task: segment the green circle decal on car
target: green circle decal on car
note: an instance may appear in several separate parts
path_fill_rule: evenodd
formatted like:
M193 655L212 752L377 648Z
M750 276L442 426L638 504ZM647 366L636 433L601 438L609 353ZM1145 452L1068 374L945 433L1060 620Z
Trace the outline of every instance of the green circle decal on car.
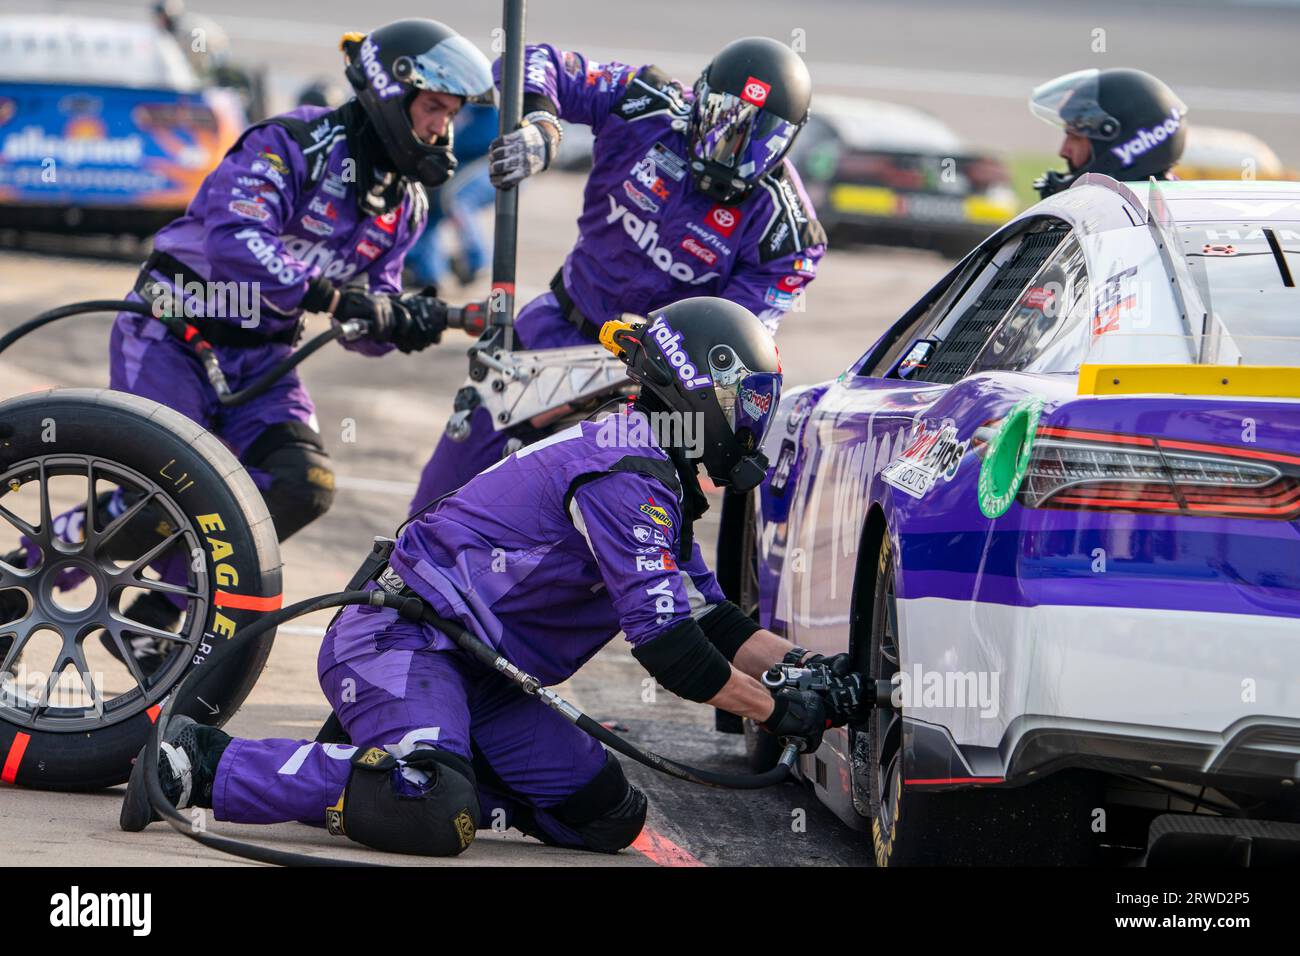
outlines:
M1013 406L991 440L981 466L978 483L978 498L981 511L988 518L999 518L1010 508L1027 473L1042 407L1042 400L1036 397L1027 397Z

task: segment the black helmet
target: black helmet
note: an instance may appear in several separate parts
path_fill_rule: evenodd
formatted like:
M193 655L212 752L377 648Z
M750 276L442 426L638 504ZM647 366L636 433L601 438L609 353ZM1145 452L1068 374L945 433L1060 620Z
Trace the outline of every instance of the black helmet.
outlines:
M1167 85L1147 72L1130 69L1088 69L1065 75L1036 87L1030 98L1030 111L1045 121L1089 139L1092 148L1089 162L1065 175L1051 171L1035 184L1043 198L1069 186L1079 175L1088 172L1100 173L1122 180L1145 180L1152 176L1163 179L1180 158L1185 144L1187 107Z
M690 161L696 187L716 202L737 203L751 191L759 178L781 161L808 117L812 81L803 60L787 46L770 38L752 37L735 41L726 46L703 71L695 85L688 134Z
M745 491L761 483L769 464L760 449L779 402L782 373L776 345L755 315L743 306L721 298L699 297L681 300L634 323L622 320L607 321L600 332L601 343L627 363L631 377L643 386L641 405L685 415L698 415L703 439L702 463L713 482Z
M451 129L433 145L422 142L415 136L409 114L409 104L421 89L457 95L470 102L492 102L492 71L486 58L472 43L439 21L424 19L403 19L383 26L366 35L348 34L341 43L347 61L346 76L396 171L429 187L439 186L451 176L456 163L452 150Z

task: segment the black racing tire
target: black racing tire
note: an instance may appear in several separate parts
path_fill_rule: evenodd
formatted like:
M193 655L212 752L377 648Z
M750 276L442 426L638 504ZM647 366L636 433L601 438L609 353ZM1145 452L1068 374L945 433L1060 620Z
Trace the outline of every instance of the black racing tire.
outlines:
M722 526L719 537L718 562L720 569L725 569L725 585L721 576L719 580L723 593L757 623L760 614L757 573L759 556L754 507L754 492L740 494L728 491L724 499ZM762 774L776 767L783 750L778 738L760 727L758 723L748 718L735 718L744 737L747 763L752 773Z
M252 643L230 641L230 636L280 604L281 565L275 528L257 487L237 460L217 438L180 413L141 397L105 389L57 389L0 401L0 505L26 481L38 481L38 493L62 467L70 475L80 466L94 478L132 476L132 484L149 490L149 507L158 507L180 527L160 523L158 532L195 555L187 573L187 621L161 669L96 708L63 707L15 694L0 696L0 764L5 782L37 789L76 791L98 789L124 783L162 702L195 667L204 667L204 677L195 679L192 696L176 702L175 712L218 727L238 709L259 676L271 648L274 630ZM0 626L0 634L44 616L66 643L49 670L59 673L66 650L87 641L95 624L113 618L125 585L120 567L102 553L96 559L93 539L113 526L110 522L65 551L53 549L31 570L0 566L0 583L10 590L22 590L31 602L26 617ZM93 602L78 618L59 618L65 611L44 596L59 563L79 559L100 586ZM22 527L0 516L7 532ZM116 621L120 631L131 631L130 622Z
M901 713L884 707L875 711L864 729L850 729L855 806L872 816L872 839L877 866L978 865L1078 865L1098 862L1099 839L1092 829L1093 813L1102 804L1103 788L1100 777L1081 771L1060 771L1041 781L1018 787L969 788L938 792L914 790L903 785L904 754ZM896 614L889 613L895 594L895 557L888 532L881 540L872 595L870 640L857 651L856 668L874 678L887 680L901 668Z

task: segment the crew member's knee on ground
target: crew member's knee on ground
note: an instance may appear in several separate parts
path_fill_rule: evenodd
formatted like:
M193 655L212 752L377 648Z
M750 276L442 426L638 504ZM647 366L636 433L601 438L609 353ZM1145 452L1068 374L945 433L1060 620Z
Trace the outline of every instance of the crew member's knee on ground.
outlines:
M645 795L629 783L618 760L610 753L600 772L586 785L555 806L546 808L546 812L577 833L586 848L591 850L612 853L631 845L644 827L648 806Z
M335 478L330 458L325 451L319 435L304 422L288 422L270 426L244 451L243 462L247 467L258 469L270 475L271 485L262 493L274 521L279 540L283 541L326 513L334 502Z
M434 856L454 856L464 851L474 839L480 813L475 775L468 761L440 749L417 750L399 760L379 747L360 750L352 758L352 771L343 796L336 806L327 810L327 822L330 832L343 835L372 848L390 852ZM408 777L421 774L428 780L417 784ZM403 774L404 767L419 774Z

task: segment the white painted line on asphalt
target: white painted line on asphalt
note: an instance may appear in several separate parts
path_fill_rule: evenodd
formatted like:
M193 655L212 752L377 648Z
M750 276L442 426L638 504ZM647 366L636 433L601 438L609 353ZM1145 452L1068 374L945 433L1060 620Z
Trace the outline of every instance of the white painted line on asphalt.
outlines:
M345 475L336 475L335 483L337 488L349 490L391 495L409 500L417 489L417 484L412 482L404 482Z

